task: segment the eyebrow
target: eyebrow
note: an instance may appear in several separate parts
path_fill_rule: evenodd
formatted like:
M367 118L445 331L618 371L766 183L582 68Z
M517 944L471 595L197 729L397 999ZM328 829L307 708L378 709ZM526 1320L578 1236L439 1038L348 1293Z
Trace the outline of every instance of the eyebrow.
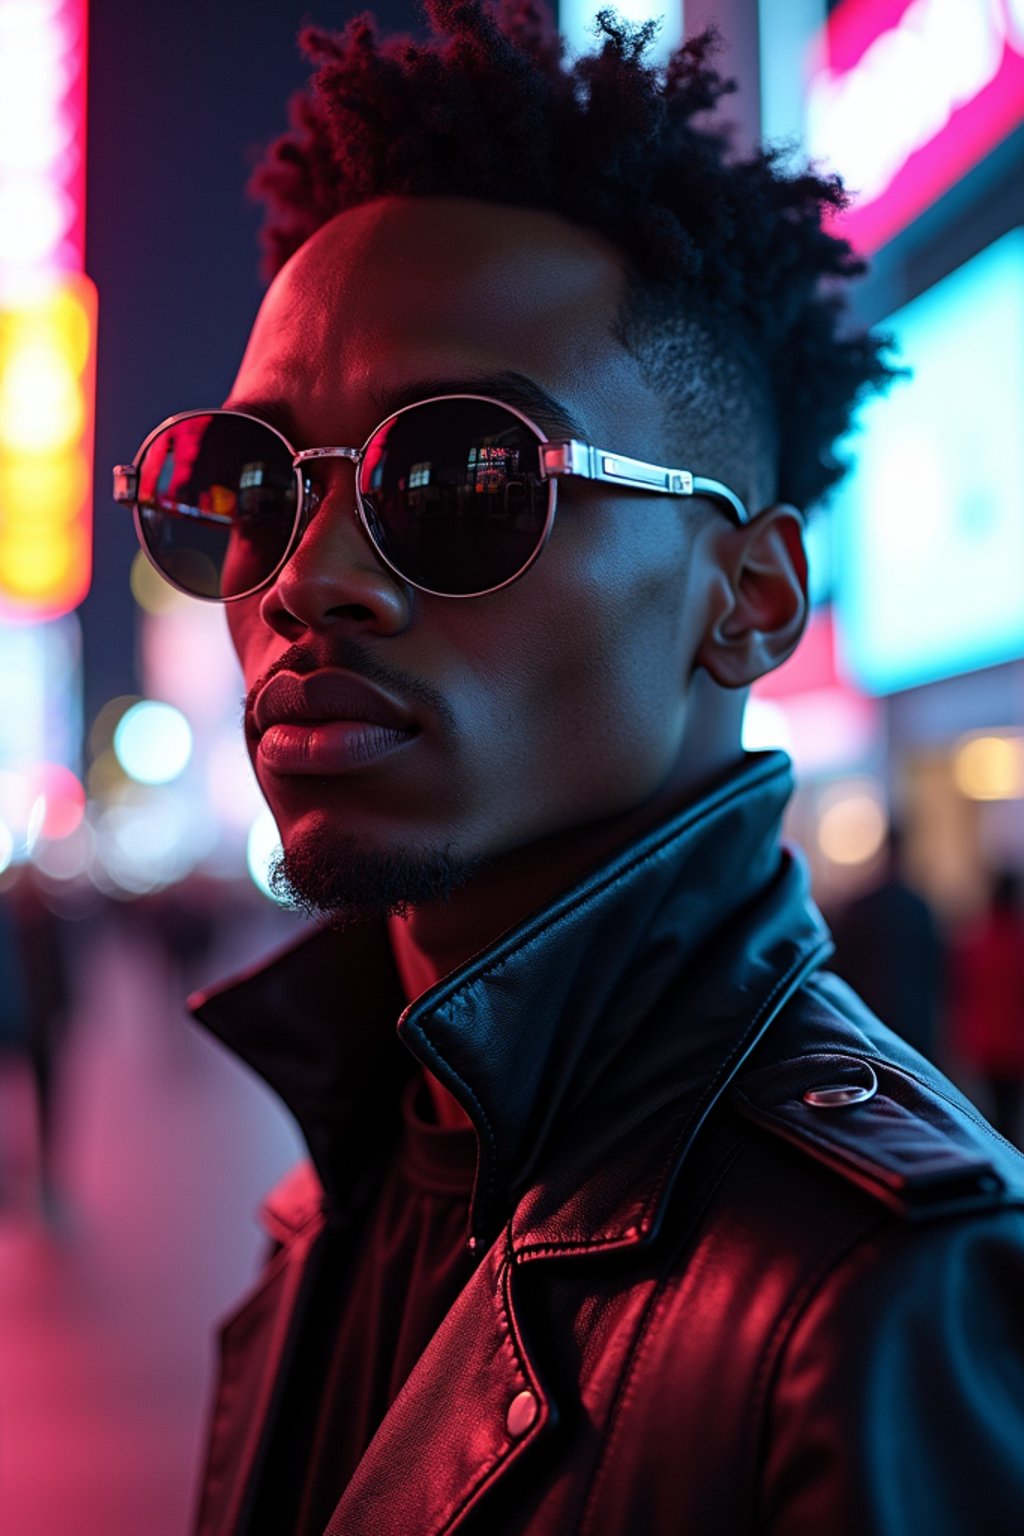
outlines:
M565 405L528 377L513 371L504 371L496 374L454 378L447 376L426 377L390 386L384 385L371 390L371 397L379 410L382 421L399 409L439 395L479 394L489 396L516 407L554 438L584 438L584 430ZM228 400L223 408L244 412L259 417L282 432L292 442L300 448L293 409L287 400L279 398L255 401Z

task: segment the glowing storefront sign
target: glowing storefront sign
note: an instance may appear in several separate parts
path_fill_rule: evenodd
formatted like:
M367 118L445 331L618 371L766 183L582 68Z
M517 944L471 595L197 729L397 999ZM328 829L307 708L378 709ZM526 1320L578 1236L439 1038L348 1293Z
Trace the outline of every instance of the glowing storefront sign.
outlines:
M83 599L90 580L92 460L96 310L96 290L84 273L86 0L0 0L0 619L34 621L66 613Z
M865 696L837 671L832 609L823 606L812 612L806 633L793 656L780 668L756 682L748 703L744 729L744 744L748 750L779 746L790 753L799 772L808 775L835 773L868 762L879 743L880 722L877 702Z
M870 692L882 694L1024 656L1024 244L1023 227L1010 232L887 320L883 328L893 334L914 377L893 387L887 398L867 402L858 414L858 431L848 445L857 466L837 491L834 504L836 601L840 647L851 672Z
M813 47L807 106L807 139L810 152L840 173L856 201L836 224L858 249L868 252L878 248L936 200L1024 120L1024 0L842 0Z

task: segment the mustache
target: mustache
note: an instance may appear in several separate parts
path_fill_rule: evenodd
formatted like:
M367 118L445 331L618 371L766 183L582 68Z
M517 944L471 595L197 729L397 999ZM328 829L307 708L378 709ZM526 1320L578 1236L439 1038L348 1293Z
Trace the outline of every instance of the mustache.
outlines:
M304 676L324 668L344 669L408 702L421 705L451 734L456 730L454 713L444 697L437 689L400 669L381 663L362 643L350 638L334 639L329 646L312 647L297 644L290 647L254 682L242 701L243 725L251 721L257 695L273 677L285 671Z

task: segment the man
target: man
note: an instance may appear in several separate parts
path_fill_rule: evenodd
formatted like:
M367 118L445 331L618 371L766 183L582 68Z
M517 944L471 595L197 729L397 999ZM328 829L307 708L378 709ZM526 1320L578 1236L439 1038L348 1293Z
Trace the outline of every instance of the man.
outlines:
M311 1156L267 1201L272 1250L260 1282L225 1327L199 1529L203 1533L425 1533L998 1532L1017 1530L1024 1501L1022 1166L957 1092L821 970L831 945L777 828L791 783L785 758L740 753L744 690L796 647L807 612L802 512L840 473L830 449L859 391L888 377L872 339L839 336L837 304L819 289L859 269L822 220L841 195L830 181L784 173L770 156L730 165L722 135L694 122L724 91L700 39L659 75L642 62L648 36L604 19L602 53L567 69L544 16L432 1L430 42L378 44L365 17L339 38L306 34L322 71L259 181L272 206L270 286L224 414L193 412L160 427L118 479L156 565L186 590L223 601L246 678L246 739L283 839L282 886L323 922L312 937L262 970L197 1000L198 1016L273 1082L301 1122Z

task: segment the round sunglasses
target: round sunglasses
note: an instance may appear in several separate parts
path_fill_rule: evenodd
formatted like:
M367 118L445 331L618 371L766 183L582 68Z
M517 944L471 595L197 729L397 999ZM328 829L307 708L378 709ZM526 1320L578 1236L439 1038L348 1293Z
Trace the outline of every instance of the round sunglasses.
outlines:
M355 499L359 520L376 554L400 579L429 595L476 598L499 590L524 575L543 550L553 527L558 477L575 477L663 495L707 496L724 505L739 524L751 520L744 503L721 482L631 459L574 439L552 440L518 408L485 395L455 394L427 398L396 410L373 430L362 448L324 447L297 451L278 429L248 412L229 409L184 412L166 420L147 436L131 464L114 468L114 499L132 507L140 544L157 571L175 588L203 600L231 603L269 586L293 553L321 498L309 469L318 459L345 458L355 465Z

